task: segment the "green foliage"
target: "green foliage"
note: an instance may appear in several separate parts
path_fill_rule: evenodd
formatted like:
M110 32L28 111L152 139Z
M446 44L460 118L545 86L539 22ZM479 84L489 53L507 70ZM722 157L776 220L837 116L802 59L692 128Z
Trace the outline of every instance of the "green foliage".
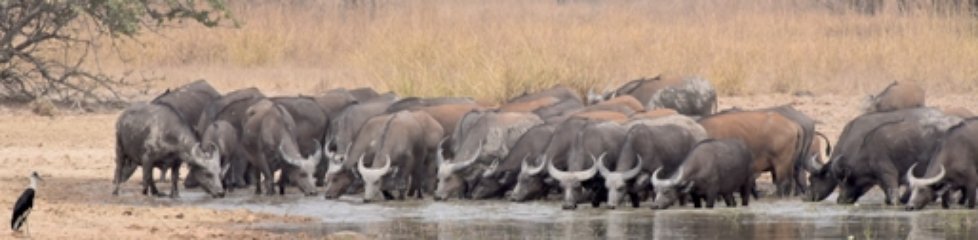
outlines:
M93 100L101 103L119 101L121 97L116 88L134 84L96 72L89 72L82 67L104 34L116 38L122 36L131 37L148 28L161 28L172 22L193 21L209 27L216 26L223 22L234 22L224 0L208 0L201 2L194 0L0 0L0 96L6 99L32 100L41 97L52 98L65 101ZM68 53L61 57L53 57L51 52L56 50L72 51L70 58Z

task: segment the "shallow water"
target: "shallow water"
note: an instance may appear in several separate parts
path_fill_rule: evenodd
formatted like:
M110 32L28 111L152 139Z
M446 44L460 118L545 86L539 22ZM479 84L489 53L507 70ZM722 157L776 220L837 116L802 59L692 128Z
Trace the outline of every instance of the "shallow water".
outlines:
M580 205L577 210L567 211L561 209L559 201L516 203L504 201L460 201L436 202L429 200L415 200L398 202L360 203L356 197L345 197L338 200L326 200L320 197L304 197L297 194L282 196L255 196L249 193L237 192L228 198L212 199L199 192L187 191L176 201L171 200L134 197L129 200L139 199L134 204L192 205L216 209L244 209L273 214L314 217L322 220L314 224L294 225L272 224L244 226L253 229L280 232L301 232L311 236L322 236L341 231L361 232L373 237L389 239L582 239L842 239L978 239L978 211L960 208L944 210L932 205L923 211L911 212L903 211L902 207L881 205L882 197L877 191L860 200L860 204L845 206L835 204L833 198L819 203L809 203L794 199L764 199L753 201L749 207L728 208L723 205L715 209L694 209L688 206L654 211L645 207L637 208L626 207L615 210L592 208L587 204Z

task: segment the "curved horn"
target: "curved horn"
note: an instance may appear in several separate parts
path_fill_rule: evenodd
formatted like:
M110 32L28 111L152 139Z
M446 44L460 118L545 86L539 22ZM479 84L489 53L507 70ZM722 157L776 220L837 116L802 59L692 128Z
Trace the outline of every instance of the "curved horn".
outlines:
M380 178L388 172L390 168L391 163L391 159L389 155L387 155L387 161L383 167L379 169L370 169L365 166L363 161L364 157L362 155L358 161L358 170L365 181L366 180L371 180Z
M287 163L294 166L301 166L302 162L302 159L301 159L286 153L283 148L284 146L285 141L284 140L280 142L278 149L279 153L282 157L283 160Z
M806 166L810 172L818 172L822 170L824 166L824 164L818 161L818 154L814 155L812 155L806 162Z
M493 175L497 170L499 164L499 160L497 159L490 164L490 166L483 172L482 176L485 178L487 178ZM527 157L524 157L524 161L525 159Z
M334 138L329 138L331 139L326 140L324 145L322 145L322 149L323 149L327 158L331 160L334 159L336 152L330 151L329 148L332 143L334 140Z
M521 172L525 172L529 175L537 175L543 172L544 169L547 162L546 155L544 154L539 157L539 159L543 159L542 160L538 166L534 167L532 167L524 160L521 167Z
M344 166L343 166L342 162L340 162L330 161L327 168L327 173L329 174L333 174L337 173L341 170L342 170Z
M469 160L462 162L454 164L452 164L451 172L457 172L469 167L471 165L476 162L479 156L480 156L483 149L483 145L480 145L476 152Z
M660 179L659 173L662 168L661 167L654 171L652 176L651 181L654 187L658 188L659 187L670 187L674 186L679 183L682 178L683 174L683 167L679 167L676 171L671 178L663 180Z
M603 176L609 176L612 174L614 174L611 170L607 169L603 161L605 156L605 153L603 153L596 159L592 153L590 156L592 160L596 165L597 163L599 173Z
M593 177L597 174L598 168L598 162L593 159L592 160L592 166L588 169L583 171L579 171L574 173L574 177L579 181L584 181ZM601 158L603 158L604 154L603 152Z
M572 174L562 171L558 170L552 163L553 162L544 162L547 166L547 171L550 176L556 179L561 182L567 181L568 179L572 178Z
M635 166L631 169L627 171L623 174L623 179L627 179L625 180L631 179L637 176L641 172L643 164L643 159L641 155L637 155L637 161Z
M312 160L310 161L306 161L311 163L314 165L318 164L321 160L323 156L323 151L324 149L318 140L313 140L314 144L315 145L317 149L312 155L307 158L307 160Z
M445 137L447 138L443 138L438 144L436 152L436 164L440 166L442 164L446 162L443 153L443 146L444 142L449 138Z
M912 186L928 186L937 183L944 178L946 172L943 164L939 164L939 171L937 175L933 177L920 179L913 176L913 172L917 164L916 162L908 169L907 176L908 183Z

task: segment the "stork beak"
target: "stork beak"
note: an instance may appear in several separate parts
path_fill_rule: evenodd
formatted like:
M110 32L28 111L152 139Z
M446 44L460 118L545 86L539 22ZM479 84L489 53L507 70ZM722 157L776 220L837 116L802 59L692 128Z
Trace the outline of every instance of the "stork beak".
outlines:
M37 172L32 172L31 176L42 182L44 181Z

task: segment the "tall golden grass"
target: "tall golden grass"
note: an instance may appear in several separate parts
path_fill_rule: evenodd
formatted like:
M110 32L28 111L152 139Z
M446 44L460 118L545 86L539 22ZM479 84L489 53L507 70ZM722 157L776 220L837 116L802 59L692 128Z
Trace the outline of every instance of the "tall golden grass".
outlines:
M255 85L279 93L312 93L335 87L371 86L417 96L472 96L485 101L497 101L521 92L561 83L582 89L607 89L635 78L667 72L701 75L711 80L723 95L803 91L850 94L866 92L894 80L917 80L931 92L944 93L974 92L978 87L978 19L967 13L936 12L925 4L910 10L895 10L892 4L876 15L825 6L824 1L781 0L756 1L752 0L573 1L477 0L378 1L376 8L347 8L337 1L250 1L232 7L242 26L211 29L189 25L141 36L120 46L118 52L127 62L118 67L166 76L172 84L205 77L224 90Z

